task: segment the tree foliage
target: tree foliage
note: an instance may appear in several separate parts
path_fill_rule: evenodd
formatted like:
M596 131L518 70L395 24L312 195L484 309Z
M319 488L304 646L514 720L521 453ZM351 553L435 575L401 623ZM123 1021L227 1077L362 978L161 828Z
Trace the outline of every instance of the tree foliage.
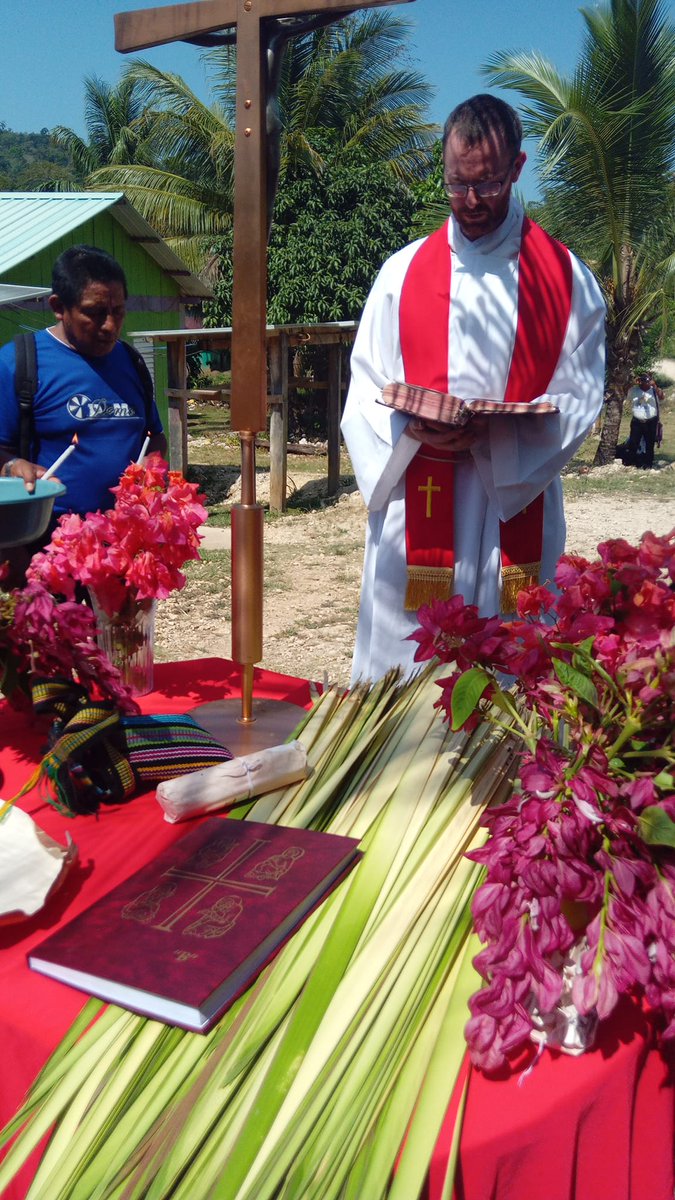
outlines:
M436 130L425 118L431 88L418 73L397 65L405 51L408 23L386 11L372 11L290 39L281 64L276 116L280 124L278 163L281 182L330 173L339 165L366 161L383 165L392 177L406 183L425 177ZM88 179L89 187L122 187L134 205L195 270L210 260L210 242L232 229L236 55L232 46L221 46L204 54L211 85L211 104L202 103L180 77L163 72L142 61L131 62L126 76L137 88L145 110L144 138L153 165L116 164L97 171Z
M340 165L318 176L304 174L285 178L277 197L268 255L268 322L273 323L323 322L358 319L374 277L385 258L409 239L414 203L411 191L382 167L360 163L352 166ZM232 284L231 235L218 245L222 274L215 286L216 302L206 305L205 324L226 325L231 324Z
M493 84L518 91L524 100L525 133L539 139L544 200L539 215L545 226L590 263L602 285L607 299L607 382L605 414L596 465L614 459L624 396L642 356L647 330L662 311L675 267L672 239L674 208L672 174L675 157L675 29L661 0L612 0L596 8L581 10L587 28L582 53L574 74L566 79L539 54L499 53L483 69Z
M62 150L52 145L48 132L42 133L21 133L0 127L0 185L3 190L32 190L47 177L54 175L69 177L70 172L68 155Z
M316 178L309 176L286 180L277 201L269 254L269 320L273 322L354 320L359 316L376 273L386 257L408 240L413 209L411 192L382 165L374 166L363 164L356 166L340 165Z
M134 88L143 109L144 161L110 164L95 171L87 179L90 188L121 188L129 200L186 263L195 271L203 269L210 256L213 239L227 232L232 224L234 154L234 131L217 99L210 105L200 100L180 76L162 71L143 60L133 60L124 76Z
M94 76L84 79L85 102L84 119L87 135L86 141L68 127L56 126L51 133L54 144L67 151L71 160L75 183L83 186L92 172L106 165L147 161L148 156L143 137L145 124L143 100L139 89L133 79L124 77L114 87Z
M281 133L279 174L295 176L304 171L319 173L330 163L351 161L355 154L360 160L386 164L387 170L405 183L424 178L429 168L431 151L437 130L427 119L426 110L433 90L422 75L405 64L410 23L395 12L371 9L289 39L279 69L277 115ZM213 92L233 126L235 115L236 55L232 46L212 50L204 57L213 82Z
M302 174L294 178L286 176L277 196L268 254L268 294L267 321L275 324L316 323L357 320L374 279L385 258L410 239L415 203L411 190L397 180L381 165L372 167L361 162L353 166L341 165L318 176ZM204 324L212 327L232 324L232 233L218 243L219 278L214 286L216 301L205 305ZM292 395L289 416L291 434L325 438L325 402L312 403L306 395L296 404ZM325 351L319 346L303 353L301 374L325 378Z

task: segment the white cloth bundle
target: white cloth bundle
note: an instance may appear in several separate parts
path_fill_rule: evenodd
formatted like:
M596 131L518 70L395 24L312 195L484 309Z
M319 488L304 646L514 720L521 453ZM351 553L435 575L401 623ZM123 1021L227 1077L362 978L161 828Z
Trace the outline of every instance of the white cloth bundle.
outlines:
M205 813L225 808L235 803L305 778L307 774L307 759L305 747L297 740L243 756L161 783L156 790L157 799L164 812L166 821L173 823Z

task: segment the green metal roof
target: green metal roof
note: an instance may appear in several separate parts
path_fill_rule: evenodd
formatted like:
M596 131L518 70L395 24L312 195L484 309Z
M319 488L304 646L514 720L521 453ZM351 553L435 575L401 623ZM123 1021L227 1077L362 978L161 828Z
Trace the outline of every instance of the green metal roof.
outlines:
M185 297L212 298L212 290L181 261L130 203L122 193L58 193L0 192L0 276L12 269L93 218L108 210L135 242L143 246L164 273L172 277Z

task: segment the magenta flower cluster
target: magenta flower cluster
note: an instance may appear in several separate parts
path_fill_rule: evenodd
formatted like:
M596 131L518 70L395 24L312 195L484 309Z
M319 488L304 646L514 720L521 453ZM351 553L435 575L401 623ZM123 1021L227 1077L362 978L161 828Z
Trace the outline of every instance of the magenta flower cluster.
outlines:
M663 538L646 533L636 548L619 539L599 545L597 561L563 555L555 572L558 595L539 585L520 592L517 620L483 619L459 597L420 609L417 660L437 658L454 666L443 681L440 705L454 728L470 728L486 718L510 723L522 740L517 784L509 803L487 810L487 844L469 856L486 866L486 876L472 903L475 926L484 947L474 961L485 985L472 997L466 1035L473 1062L487 1071L496 1069L531 1036L534 1013L552 1013L561 997L562 967L579 934L572 914L585 913L585 942L571 996L579 1013L608 1017L622 994L638 991L663 1017L664 1037L675 1039L675 531Z
M97 644L95 616L89 608L73 600L57 600L41 583L33 582L7 593L0 590L0 689L9 696L18 679L32 675L73 679L84 687L93 698L112 699L123 712L134 713L139 711L130 689L123 681L120 673ZM22 694L13 692L13 700ZM2 585L2 574L0 570L0 589Z

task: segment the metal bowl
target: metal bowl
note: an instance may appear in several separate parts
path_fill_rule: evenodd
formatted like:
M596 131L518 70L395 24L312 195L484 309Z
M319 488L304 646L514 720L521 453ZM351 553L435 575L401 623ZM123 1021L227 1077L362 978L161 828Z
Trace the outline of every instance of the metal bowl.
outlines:
M8 548L30 542L38 538L45 532L52 514L55 498L65 493L66 487L54 478L46 481L36 480L34 493L27 492L23 480L19 478L0 478L0 547Z

